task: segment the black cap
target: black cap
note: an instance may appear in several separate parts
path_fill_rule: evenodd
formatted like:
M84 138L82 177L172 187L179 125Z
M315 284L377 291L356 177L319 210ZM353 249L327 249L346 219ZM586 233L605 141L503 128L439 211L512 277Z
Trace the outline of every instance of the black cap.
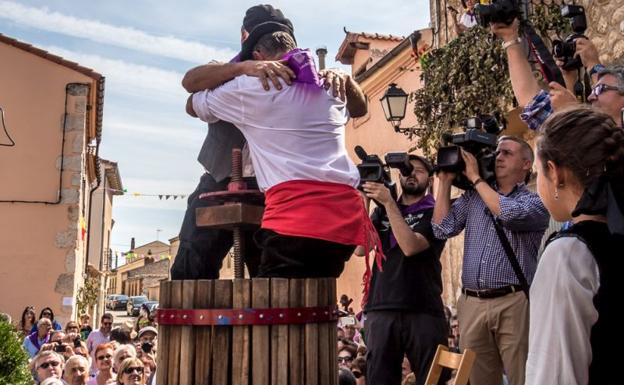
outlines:
M408 158L409 158L410 162L411 160L415 160L420 161L428 172L430 176L432 175L433 171L433 167L432 165L428 159L422 156L414 154L409 154Z
M247 11L243 21L243 27L249 34L248 38L242 43L242 47L240 55L240 60L248 60L252 58L252 54L253 48L257 42L263 35L279 31L285 32L292 36L294 41L294 28L291 21L283 15L281 11L268 4L252 6Z

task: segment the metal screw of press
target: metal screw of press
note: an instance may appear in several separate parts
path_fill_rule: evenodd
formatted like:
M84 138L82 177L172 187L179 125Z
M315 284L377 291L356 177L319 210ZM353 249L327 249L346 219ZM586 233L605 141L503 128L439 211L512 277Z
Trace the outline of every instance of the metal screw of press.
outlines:
M236 279L240 279L244 278L244 266L242 256L243 251L242 249L243 243L241 227L238 225L233 226L233 246L234 268L234 276ZM232 151L232 168L231 183L241 182L243 180L242 153L241 149L235 148Z

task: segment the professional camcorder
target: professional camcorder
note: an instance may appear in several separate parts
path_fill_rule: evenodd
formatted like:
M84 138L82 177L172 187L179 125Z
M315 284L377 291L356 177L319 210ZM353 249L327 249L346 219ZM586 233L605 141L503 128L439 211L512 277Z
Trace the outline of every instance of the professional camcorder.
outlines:
M385 164L377 155L373 154L369 155L359 144L354 150L356 154L363 162L357 166L360 176L361 183L372 182L383 183L391 192L392 196L396 199L397 196L396 185L392 180L390 174L390 168L397 168L403 176L408 176L413 172L413 167L410 162L408 153L402 152L391 152L386 154L384 158Z
M479 24L484 27L488 27L490 23L495 23L500 22L508 25L512 23L514 19L520 15L520 8L517 0L492 0L490 4L476 4L474 8L476 18Z
M553 56L563 62L562 68L566 70L580 69L583 65L583 64L579 56L575 56L576 48L576 40L579 38L587 38L583 35L587 28L587 22L584 8L582 6L570 5L564 5L561 9L561 14L562 16L570 19L571 27L573 32L562 41L558 40L553 41Z
M438 149L436 170L456 173L456 177L453 183L454 186L466 190L472 188L472 184L462 173L465 168L465 163L461 155L460 147L474 155L478 163L480 176L489 184L495 180L495 164L497 141L498 134L505 128L505 122L501 125L496 116L488 115L481 116L467 119L463 133L451 134L445 134L443 138L447 145Z

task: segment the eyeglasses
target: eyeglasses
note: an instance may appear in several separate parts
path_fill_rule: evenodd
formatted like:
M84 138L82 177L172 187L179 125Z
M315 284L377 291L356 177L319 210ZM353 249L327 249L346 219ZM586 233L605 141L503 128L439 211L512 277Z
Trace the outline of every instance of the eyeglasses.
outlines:
M112 355L108 354L110 355L98 356L97 359L100 360L111 359L112 357Z
M350 356L346 356L344 357L339 357L337 358L338 362L352 362L353 358Z
M144 368L142 367L129 367L125 369L124 368L124 373L129 375L136 371L139 374L143 374L144 370Z
M353 376L357 379L360 379L358 378L362 377L362 373L360 371L356 370L352 371Z
M52 313L48 312L44 312L43 311L42 316L52 316Z
M39 368L45 369L49 369L47 368L51 366L53 367L56 367L60 365L60 362L58 361L48 361L50 362L45 362L40 365L39 364Z
M602 84L598 84L592 88L591 94L597 97L606 91L617 91L620 93L624 93L624 89L621 89L623 88L600 83Z

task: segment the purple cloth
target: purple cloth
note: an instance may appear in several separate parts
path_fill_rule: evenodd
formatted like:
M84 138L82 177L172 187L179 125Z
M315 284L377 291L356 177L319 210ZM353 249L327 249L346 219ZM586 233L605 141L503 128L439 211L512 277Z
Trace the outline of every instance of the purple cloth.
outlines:
M39 343L38 336L38 331L31 333L28 337L31 342L36 349L39 350L41 347ZM50 336L50 334L47 334L43 342L44 344L49 342Z
M315 84L320 87L324 85L318 74L313 56L310 50L297 48L290 51L282 57L282 60L286 61L288 66L296 74L295 82L311 84Z
M399 205L400 210L403 217L405 217L411 214L415 214L419 212L424 210L433 208L435 204L435 200L431 194L429 194L416 203L406 206ZM390 249L394 248L397 244L396 237L395 239L394 233L391 232L389 237L390 245Z

